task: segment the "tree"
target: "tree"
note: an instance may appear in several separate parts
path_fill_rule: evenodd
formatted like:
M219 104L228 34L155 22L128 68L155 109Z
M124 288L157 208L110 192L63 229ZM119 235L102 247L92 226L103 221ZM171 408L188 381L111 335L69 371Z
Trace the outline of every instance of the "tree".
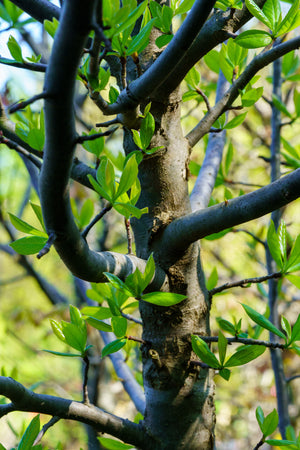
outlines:
M84 317L76 307L70 307L70 322L52 322L52 328L57 337L71 346L86 364L85 381L88 371L87 323L104 333L113 330L117 337L112 343L107 340L101 356L113 355L127 343L125 305L128 299L138 299L143 328L141 347L143 367L144 395L132 381L128 383L127 390L144 419L137 424L89 405L85 382L83 403L33 393L11 378L1 377L0 392L12 402L0 406L2 416L16 410L45 413L59 419L67 418L80 421L142 449L212 449L214 444L215 409L213 376L216 369L224 379L229 379L230 368L250 362L270 346L277 387L280 432L284 440L289 422L287 410L287 386L283 375L280 349L288 348L298 351L300 318L291 324L284 318L280 329L276 306L281 279L287 276L299 289L299 277L292 274L299 269L299 236L288 254L285 240L291 240L280 218L282 208L300 196L299 154L294 146L283 140L285 162L292 171L280 178L280 136L283 114L293 125L300 116L298 91L293 88L295 112L291 113L282 98L280 57L290 55L290 70L298 81L294 50L300 47L300 36L293 37L292 31L299 23L299 0L294 0L283 18L279 2L274 0L170 1L90 1L64 0L60 8L45 0L5 0L1 5L1 17L12 27L24 33L27 24L20 19L23 10L35 21L41 22L54 39L49 60L41 63L35 55L27 62L17 41L12 35L7 45L13 59L0 58L0 62L28 70L45 72L44 90L27 101L19 102L10 109L10 113L17 113L15 131L1 110L2 143L21 154L30 168L34 165L40 169L38 190L43 218L37 205L32 206L45 230L41 232L12 214L11 221L16 228L31 235L14 242L11 248L24 255L37 253L40 259L54 246L61 259L76 278L93 283L93 298L105 299L109 306L83 310ZM228 191L223 203L209 204L218 175L224 183L226 176L220 171L227 132L241 124L262 96L263 87L254 88L257 72L273 63L273 99L268 100L272 107L271 182L265 186L231 199ZM272 212L273 221L268 229L267 242L262 241L267 255L267 275L243 280L207 289L199 251L199 240L209 236L220 237L239 225ZM226 339L221 331L218 338L218 359L209 349L211 296L231 287L261 282L269 280L270 319L244 304L247 315L258 325L271 333L270 342L258 341L259 334L243 334L239 320L235 324L220 320L220 327L234 336ZM124 216L128 239L128 254L107 251L98 252L89 247L87 236L92 227L112 209ZM109 120L97 125L109 130L77 134L73 102L78 99L76 84L78 79L83 83L91 99ZM81 218L86 227L80 230L72 212L68 187L71 178L98 193L102 200L102 211L87 225L90 207L87 202ZM206 105L204 115L184 137L181 122L182 85L184 79L188 87L185 98L196 99L197 106ZM204 59L210 69L220 69L215 105L210 106L212 96L199 89L201 67L198 62ZM103 138L115 132L114 124L122 127L125 157L121 164L110 154L102 154ZM210 134L203 163L190 196L188 187L191 151ZM257 415L263 436L258 448L277 426L276 411L268 420L258 408ZM43 113L35 124L17 112L43 98ZM74 157L75 148L80 144L97 157L96 169ZM227 344L232 341L245 345L228 359L226 355ZM254 15L259 22L254 29L240 30ZM38 428L36 419L27 433L36 439ZM173 37L172 18L180 18L181 24ZM133 231L136 251L133 255L130 226ZM102 93L110 84L108 99L103 98ZM116 78L119 90L113 85L111 76ZM225 157L230 164L230 150ZM51 285L49 295L56 295ZM236 114L229 120L228 111ZM110 325L102 321L111 317Z

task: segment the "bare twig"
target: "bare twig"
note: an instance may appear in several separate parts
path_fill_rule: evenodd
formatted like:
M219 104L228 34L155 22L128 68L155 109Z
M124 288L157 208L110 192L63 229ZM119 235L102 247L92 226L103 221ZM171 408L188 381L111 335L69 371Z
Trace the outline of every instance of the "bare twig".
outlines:
M112 120L100 123L98 123L97 122L96 127L107 127L114 124L118 124L120 123L118 119L119 118L114 118L116 119L112 119Z
M35 156L12 140L5 137L4 136L2 131L0 131L0 143L4 144L9 148L16 151L20 154L24 156L33 163L36 167L40 169L42 165L42 162Z
M125 224L127 237L128 247L128 254L132 254L132 236L130 226L130 220L125 218L124 220Z
M300 374L299 374L297 375L296 375L286 378L286 382L288 383L296 379L299 379L300 378Z
M34 446L40 443L47 430L56 424L60 419L59 417L55 416L54 416L43 426L36 438L33 444Z
M95 140L101 137L108 136L114 133L118 128L119 127L115 127L102 133L97 133L90 135L88 135L78 136L77 141L77 143L83 143L83 142Z
M256 235L245 229L232 229L232 232L236 233L237 232L243 232L249 235L250 236L259 243L263 245L265 247L266 247L266 243L262 240L257 237Z
M8 112L11 114L25 108L26 107L31 104L38 100L47 98L48 94L46 92L42 92L42 93L36 95L25 101L22 101L14 104L9 107L8 108Z
M37 255L38 260L39 259L41 258L49 252L51 247L57 238L57 235L53 232L49 234L49 237L45 245L40 251Z
M211 108L208 98L205 94L200 88L196 88L196 92L202 97L206 105L208 112Z
M88 376L89 366L90 364L89 359L87 355L85 355L83 359L84 364L84 368L83 387L83 403L87 405L91 404L90 403L89 400L87 384L88 384Z
M8 65L22 69L25 69L38 72L46 72L47 66L46 64L25 62L25 61L21 63L11 59L5 58L0 57L0 64Z
M278 279L282 277L282 273L280 272L276 272L271 274L260 277L248 278L241 280L233 282L228 282L220 286L210 290L209 292L210 296L212 296L224 290L229 289L235 287L240 287L244 288L249 286L246 286L253 283L260 283L273 278L274 279Z
M136 323L140 325L144 325L143 324L142 320L134 317L134 316L127 314L123 312L121 312L121 315L128 320L129 320Z
M264 346L270 348L275 348L286 349L285 344L281 344L268 341L259 340L248 338L233 337L231 338L226 338L229 345L233 343L238 343L246 345L255 345ZM218 337L216 336L200 336L202 340L209 343L212 342L218 342ZM193 333L196 334L198 333Z
M100 212L101 213L97 214L87 227L83 230L81 234L84 239L86 239L87 235L91 229L106 213L112 209L112 205L110 203L109 205L104 207Z
M131 340L137 342L141 344L148 344L150 343L140 338L133 336L130 335L125 337L129 340Z

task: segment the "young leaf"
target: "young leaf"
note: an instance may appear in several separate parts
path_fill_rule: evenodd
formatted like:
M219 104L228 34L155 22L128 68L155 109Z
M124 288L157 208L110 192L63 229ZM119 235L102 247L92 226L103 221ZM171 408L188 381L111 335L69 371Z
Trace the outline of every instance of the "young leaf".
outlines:
M206 342L202 340L199 336L195 335L192 335L191 338L192 346L193 350L197 356L201 359L201 361L207 364L211 367L216 369L221 368L221 366L215 355L212 353L208 346Z
M126 51L126 55L131 55L136 52L137 53L139 53L144 50L144 48L148 45L149 41L149 37L153 26L155 21L155 19L151 19L146 25L145 27L140 30L140 31L132 40Z
M262 327L282 338L286 340L286 336L279 330L267 319L265 317L249 306L244 304L242 304L243 307L248 316L256 323Z
M104 322L94 317L89 316L85 318L85 321L93 327L101 331L110 332L112 331L112 327Z
M229 380L231 373L229 369L225 368L224 368L219 371L219 375L227 381Z
M66 342L66 339L64 334L62 330L62 327L60 323L53 319L50 319L50 323L53 331L57 338L61 340L62 342Z
M291 250L290 255L287 261L285 268L286 271L292 272L296 270L299 270L300 256L300 235L298 235L295 241Z
M271 24L271 30L274 31L277 25L281 19L281 9L279 0L267 0L264 5L262 9L263 12L269 20Z
M11 55L13 58L15 60L22 63L23 62L22 51L20 46L16 40L12 35L10 35L7 44L7 46Z
M264 13L257 5L254 0L245 0L245 3L248 9L252 15L262 22L271 29L272 29L272 24L268 18Z
M145 150L149 147L151 140L152 137L154 133L155 127L155 122L154 118L150 112L143 118L140 129L140 138L142 147L140 147L144 150Z
M218 268L214 267L208 279L207 278L206 286L208 290L210 290L214 288L217 284L218 280L218 274L217 269Z
M62 331L66 339L66 343L73 348L83 353L85 349L87 336L86 327L83 329L72 323L61 321Z
M121 337L125 336L127 328L127 319L121 316L113 316L111 320L112 329L117 338L121 338Z
M30 205L34 212L44 231L46 231L42 214L41 206L30 202Z
M272 220L271 222L268 229L267 237L267 241L270 252L273 258L279 267L281 270L283 266L280 248L278 237L276 233L275 226Z
M278 420L279 420L277 412L275 408L271 413L266 416L263 424L262 429L263 434L265 437L270 435L274 432L278 425Z
M299 314L297 319L293 327L292 326L292 331L291 336L290 343L300 340L300 314Z
M280 249L281 257L282 260L284 265L285 265L287 257L286 252L286 225L284 221L282 220L278 228L278 240Z
M269 33L262 30L247 30L238 35L235 39L235 43L239 45L244 48L250 49L255 48L265 47L271 43L273 39L272 38L272 37Z
M256 409L256 418L260 428L263 433L263 426L264 420L265 420L263 411L261 407L259 405Z
M186 299L186 296L184 295L174 293L162 292L150 292L152 293L142 294L141 299L145 301L156 305L168 307L179 303L185 299Z
M29 255L38 253L45 245L47 241L47 238L42 237L38 236L29 236L27 237L21 238L11 243L10 246L18 253L22 255Z
M98 439L102 447L109 450L127 450L132 449L135 447L134 446L118 441L114 439L100 437Z
M155 264L152 252L147 261L147 262L144 274L143 273L144 284L142 288L143 291L150 283L151 282L155 272Z
M218 346L220 363L222 366L224 362L226 356L227 346L228 345L227 340L221 331L219 331L218 340Z
M102 358L112 353L114 353L118 351L123 347L125 346L127 339L125 338L121 338L111 342L104 347L102 351Z
M286 333L288 340L289 342L291 338L291 326L288 320L283 316L281 316L281 325L283 329Z
M112 314L110 308L106 307L90 307L88 306L81 309L81 313L87 316L90 316L95 318L99 320L102 320L107 319L112 317Z
M136 159L135 154L128 159L124 168L121 176L119 185L116 194L115 199L116 199L125 192L128 191L133 184L138 174L138 165Z
M292 30L296 18L299 13L300 0L294 0L291 7L286 15L275 31L275 37L277 37L288 32Z
M31 421L24 434L23 435L21 440L17 448L17 450L31 450L33 447L34 442L39 433L40 429L40 417L41 416L37 415Z
M224 129L230 129L234 128L238 126L245 120L247 113L248 112L246 112L237 116L228 122L224 127Z
M48 238L47 237L46 233L43 232L37 229L31 225L14 215L10 213L9 214L11 223L16 229L22 232L37 236L44 237Z
M108 273L109 272L104 272L104 274L107 278L113 287L119 290L121 290L130 296L133 294L128 288L125 283L121 280L116 275Z
M261 355L265 351L266 347L262 346L254 345L249 345L243 347L231 356L226 362L224 366L227 367L232 367L246 364L254 359L255 359Z
M216 318L217 321L220 327L220 328L234 336L235 336L236 332L236 330L233 324L226 320L222 318Z

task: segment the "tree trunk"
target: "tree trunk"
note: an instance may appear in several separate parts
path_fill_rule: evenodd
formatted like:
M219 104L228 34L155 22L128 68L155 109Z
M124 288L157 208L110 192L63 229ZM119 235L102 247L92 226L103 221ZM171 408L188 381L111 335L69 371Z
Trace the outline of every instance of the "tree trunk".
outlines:
M190 212L190 203L188 193L188 174L189 150L187 142L182 133L180 121L180 91L178 90L166 99L161 94L153 95L151 111L155 119L156 129L151 145L164 147L151 155L145 155L139 169L142 192L138 207L148 206L150 212L137 221L132 221L135 238L137 256L145 259L153 252L156 263L167 272L169 281L168 291L186 295L187 299L175 306L167 308L141 302L140 309L144 327L143 338L146 342L142 347L144 385L146 400L145 426L157 442L156 449L200 449L207 450L213 448L213 433L215 418L213 399L214 387L212 376L207 369L199 369L189 363L193 356L190 337L192 333L209 335L209 311L210 307L201 266L199 247L198 243L192 245L182 254L166 254L160 243L161 231L174 219ZM128 135L126 147L130 147Z

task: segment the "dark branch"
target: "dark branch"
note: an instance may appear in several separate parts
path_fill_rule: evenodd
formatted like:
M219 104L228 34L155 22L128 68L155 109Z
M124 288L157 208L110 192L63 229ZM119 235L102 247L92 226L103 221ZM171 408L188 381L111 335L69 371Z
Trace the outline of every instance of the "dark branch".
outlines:
M38 63L34 63L23 61L23 63L19 62L16 61L11 59L0 57L0 64L2 64L12 66L17 68L29 70L37 72L46 72L47 66L46 64Z
M16 112L41 99L43 99L47 97L47 93L43 92L41 93L36 95L25 101L21 101L12 105L8 107L8 112L11 114Z
M94 140L99 138L102 137L108 136L114 133L118 128L119 127L115 127L102 133L97 133L90 135L83 135L78 137L77 139L77 143L82 143L88 141Z
M43 23L45 19L52 21L53 17L59 20L60 14L60 8L59 8L46 0L11 0L12 4L13 3L39 22Z
M268 341L265 341L247 338L233 337L231 338L226 338L229 344L234 343L240 343L246 345L255 345L264 346L270 348L275 348L286 349L285 344L281 344ZM206 336L200 336L203 341L208 342L218 342L218 337Z
M173 221L164 231L163 238L160 242L166 252L171 252L175 258L179 251L183 251L192 243L204 237L257 218L269 213L286 205L300 196L300 169L298 169L277 181L272 183L267 186L250 193L226 202L187 215Z
M232 85L222 98L205 116L187 136L188 141L190 146L193 147L203 136L209 132L211 127L220 115L228 109L239 95L241 90L245 87L257 72L285 54L300 47L300 36L298 36L293 39L273 47L272 49L261 53L252 59L252 60L237 80Z
M98 408L81 403L49 395L37 394L32 391L27 389L22 385L11 378L0 376L0 394L10 399L12 403L7 405L0 405L0 418L12 411L27 411L40 413L58 417L60 418L78 421L90 425L99 432L106 432L122 440L135 445L139 447L143 446L144 439L151 439L143 430L142 426L108 413Z
M276 272L265 276L250 278L248 278L241 280L233 282L228 282L224 284L209 291L210 296L212 296L225 290L228 289L235 287L243 287L243 288L247 287L253 283L260 283L273 278L278 279L282 277L284 275L280 272Z
M106 213L112 209L112 205L110 203L109 205L104 207L100 212L101 213L97 214L87 227L85 228L81 234L81 235L85 240L87 236L87 235L92 228L97 222L101 220L101 219Z

